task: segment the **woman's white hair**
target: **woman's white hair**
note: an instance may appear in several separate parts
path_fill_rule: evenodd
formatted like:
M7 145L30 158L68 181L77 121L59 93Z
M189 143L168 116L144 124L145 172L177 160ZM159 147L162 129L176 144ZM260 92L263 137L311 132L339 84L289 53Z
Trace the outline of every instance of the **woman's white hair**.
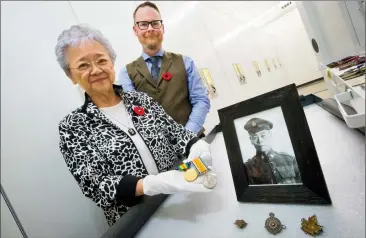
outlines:
M69 72L69 66L67 60L67 49L70 45L74 47L79 45L84 42L91 40L95 40L101 44L105 47L113 63L114 63L116 58L116 54L111 45L107 39L99 30L91 28L90 26L84 25L73 25L68 29L63 31L58 38L57 44L55 48L55 52L57 60L61 67L68 76Z

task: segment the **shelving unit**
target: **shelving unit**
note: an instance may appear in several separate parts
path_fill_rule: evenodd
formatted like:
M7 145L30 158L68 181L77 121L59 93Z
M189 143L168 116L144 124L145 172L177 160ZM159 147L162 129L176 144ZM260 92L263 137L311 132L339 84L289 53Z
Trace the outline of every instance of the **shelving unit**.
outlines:
M330 94L336 100L339 109L347 125L351 128L356 128L365 127L365 88L363 87L365 84L365 75L360 76L349 80L345 80L340 77L345 71L358 67L356 66L343 70L340 70L336 68L330 68L325 65L320 65L322 66L324 79ZM351 111L343 106L346 105L354 109L354 111ZM366 54L362 53L361 56Z

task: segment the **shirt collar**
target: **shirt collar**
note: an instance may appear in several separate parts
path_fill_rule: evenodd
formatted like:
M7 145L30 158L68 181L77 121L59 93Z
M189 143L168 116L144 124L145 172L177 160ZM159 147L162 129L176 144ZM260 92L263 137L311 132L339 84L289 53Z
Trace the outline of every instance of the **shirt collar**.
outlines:
M85 96L85 100L84 104L81 109L83 111L87 113L93 112L92 113L92 114L98 111L97 109L98 109L97 107L91 99L89 95L85 92L84 94ZM124 94L122 86L113 84L113 88L114 92L122 98L123 101L125 95L126 94Z
M256 155L259 156L265 155L266 156L273 156L274 152L272 148L267 154L265 154L262 152L256 151Z
M164 53L164 49L162 48L158 49L160 50L155 54L155 56L159 56L163 57ZM142 57L144 60L145 61L150 58L150 56L144 52L142 52Z

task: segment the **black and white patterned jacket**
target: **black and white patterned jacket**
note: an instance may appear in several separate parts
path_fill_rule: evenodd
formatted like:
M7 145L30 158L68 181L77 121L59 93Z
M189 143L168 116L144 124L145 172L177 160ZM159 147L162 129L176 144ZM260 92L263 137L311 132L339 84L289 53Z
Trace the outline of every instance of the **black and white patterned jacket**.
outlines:
M113 225L129 208L139 202L142 197L135 197L136 182L148 174L138 151L130 137L102 113L86 94L84 105L66 116L59 124L60 142L60 150L70 171L79 185L84 195L90 198L103 209L109 225ZM133 124L149 149L156 163L159 172L167 171L173 166L178 154L187 156L190 148L198 139L193 133L174 121L171 117L167 115L162 107L150 97L141 92L123 92L121 86L114 86L115 92L121 96L128 112L132 117ZM145 115L139 116L133 110L133 106L139 106L145 109Z

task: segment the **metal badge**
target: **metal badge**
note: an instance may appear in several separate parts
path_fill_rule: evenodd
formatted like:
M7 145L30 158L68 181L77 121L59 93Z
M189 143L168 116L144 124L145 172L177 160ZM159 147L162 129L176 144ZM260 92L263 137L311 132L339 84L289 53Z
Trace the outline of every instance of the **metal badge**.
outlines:
M241 229L246 227L247 223L243 220L236 220L234 224L239 228L241 228Z
M280 220L276 218L274 213L270 213L269 215L270 217L266 219L265 223L265 227L270 233L274 235L282 231L282 229L284 229L287 227L284 225L282 225Z
M320 234L322 232L323 226L320 226L318 223L316 215L314 215L310 217L309 216L308 220L307 220L303 218L301 221L301 228L305 233L310 235L313 236Z

